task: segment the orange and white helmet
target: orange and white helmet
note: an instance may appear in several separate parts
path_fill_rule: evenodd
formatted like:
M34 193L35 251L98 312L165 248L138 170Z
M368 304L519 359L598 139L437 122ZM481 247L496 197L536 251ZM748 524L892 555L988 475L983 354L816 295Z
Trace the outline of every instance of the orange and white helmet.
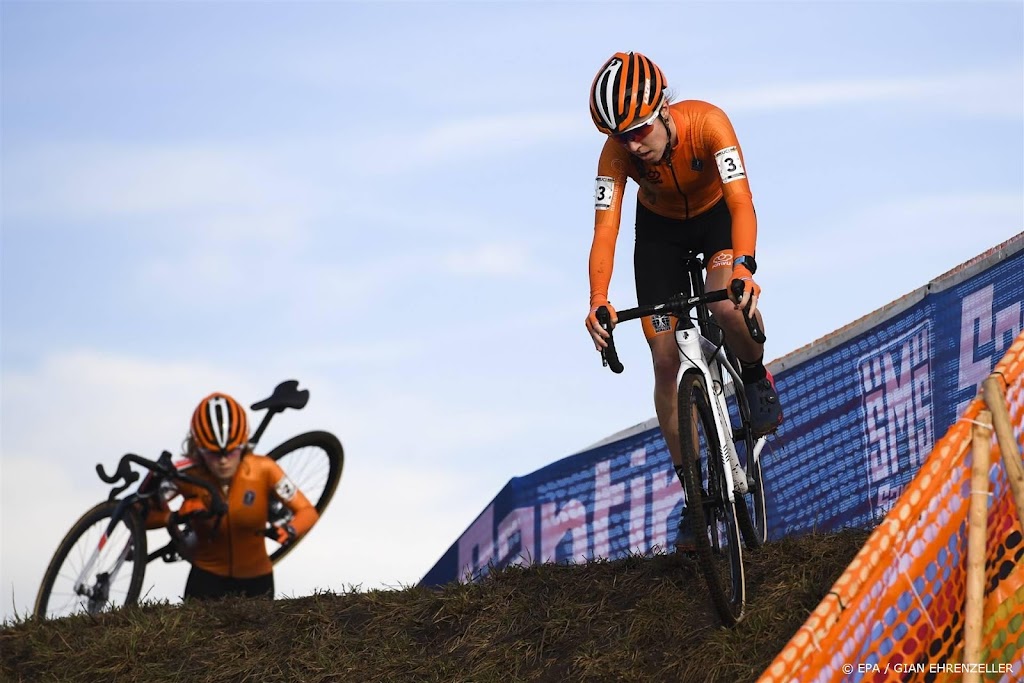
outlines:
M224 393L216 392L204 398L194 411L190 425L190 435L196 447L202 450L219 453L225 453L245 445L249 438L248 420L244 408L232 397Z
M632 52L627 53L617 52L600 69L592 84L590 100L590 111L595 124L600 131L609 135L620 134L648 123L657 115L665 98L664 92L667 82L660 68L644 54Z

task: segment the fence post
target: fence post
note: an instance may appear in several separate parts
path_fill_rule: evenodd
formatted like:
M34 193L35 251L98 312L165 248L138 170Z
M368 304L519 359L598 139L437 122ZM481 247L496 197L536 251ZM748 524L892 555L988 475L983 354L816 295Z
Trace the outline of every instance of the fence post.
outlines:
M972 429L972 460L970 497L968 519L967 574L965 609L963 662L970 664L982 664L982 628L984 612L984 599L989 482L989 457L991 445L991 414L986 410L981 410ZM972 670L963 674L963 683L978 683L981 679L980 674Z
M983 383L983 395L987 408L991 412L1001 457L1014 499L1020 524L1024 528L1024 469L1022 465L1019 445L1014 437L1013 429L1004 394L1004 383L1000 375L993 373Z

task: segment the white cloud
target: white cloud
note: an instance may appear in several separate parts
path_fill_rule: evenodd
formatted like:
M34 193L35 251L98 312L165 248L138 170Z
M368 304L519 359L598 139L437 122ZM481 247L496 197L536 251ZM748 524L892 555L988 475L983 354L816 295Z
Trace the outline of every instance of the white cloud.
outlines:
M498 159L511 153L540 148L541 155L549 148L562 148L568 138L594 137L585 110L581 112L544 111L513 114L488 114L451 120L439 125L412 132L401 129L386 135L380 134L371 139L358 141L350 153L363 160L361 167L376 174L414 171L424 167L455 163L466 164L479 163L481 159ZM515 193L515 178L508 178L508 192ZM390 150L401 150L401 156L393 154Z
M766 315L767 357L777 358L819 338L923 286L949 270L1007 240L1024 229L1024 197L1013 193L978 193L918 196L877 204L849 213L821 216L817 222L804 225L804 230L775 234L758 248L762 265L757 278L763 289L761 308Z
M772 271L798 273L803 277L835 272L834 264L822 254L842 254L845 262L871 264L882 261L896 265L910 259L930 272L939 269L932 277L993 246L1024 229L1024 194L973 192L959 195L930 195L904 198L867 207L849 214L821 217L821 224L828 227L820 230L814 225L808 225L807 230L787 240L784 234L776 234L765 245L765 250L772 252ZM949 235L957 235L956 240L950 240Z
M761 86L719 91L702 96L730 112L752 111L763 112L802 110L874 103L900 104L923 109L930 117L952 115L988 118L1016 118L1024 114L1020 66L1012 66L967 72L899 77L874 77L814 82L772 83ZM412 171L428 166L456 163L478 163L480 159L506 157L511 153L538 149L541 156L551 148L563 149L568 142L593 138L593 131L585 110L526 111L515 114L469 116L414 132L393 132L353 143L346 139L345 147L364 161L363 168L376 174ZM402 149L401 157L385 153L391 149ZM509 188L514 188L515 177L509 179Z
M168 228L207 238L290 240L310 216L310 192L280 168L281 161L247 147L207 146L197 143L165 144L136 144L109 142L45 145L4 156L5 188L4 204L5 228L18 225L19 219L85 221L98 220L136 232L165 232Z
M761 87L719 91L708 98L729 112L750 111L763 112L812 109L850 104L878 103L901 103L929 106L929 117L944 117L951 114L984 117L1020 117L1024 111L1022 99L1022 74L1020 66L980 71L929 76L909 76L897 78L867 78L812 82L766 84Z
M37 367L13 369L5 364L3 392L4 453L71 463L85 456L90 471L94 461L114 461L126 450L137 449L140 454L159 455L159 449L176 447L184 436L187 414L205 386L219 386L228 392L249 389L248 383L212 366L174 362L155 362L89 350L70 350L44 358Z
M317 320L325 310L335 319L372 310L374 316L396 315L380 309L395 305L396 297L406 301L411 293L419 291L424 282L439 282L455 276L478 287L492 281L541 277L548 273L547 267L537 261L526 244L514 242L477 242L395 251L389 245L376 250L363 246L361 259L346 258L342 254L334 262L293 246L268 244L257 246L241 243L233 251L235 258L227 258L224 248L209 249L209 243L197 242L177 259L167 254L154 261L144 261L132 267L137 271L134 279L161 301L183 308L204 307L216 302L209 296L214 292L234 292L263 307L271 304L284 306L274 310L289 316ZM253 264L270 264L272 277L253 277Z

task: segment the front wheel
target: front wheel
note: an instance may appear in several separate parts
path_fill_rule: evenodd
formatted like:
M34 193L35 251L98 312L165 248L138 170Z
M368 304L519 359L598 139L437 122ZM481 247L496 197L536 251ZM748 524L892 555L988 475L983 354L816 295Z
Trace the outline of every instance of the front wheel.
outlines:
M334 495L342 473L344 461L344 452L338 437L326 431L314 431L295 436L271 450L267 455L278 463L297 487L313 504L321 516ZM283 547L268 538L267 549L272 563L277 563L297 545L301 539Z
M725 626L733 626L743 617L745 606L745 583L741 541L735 502L728 494L718 432L703 375L697 369L684 372L678 391L678 417L681 446L683 478L688 516L695 540L697 558L708 587L712 602ZM700 463L706 463L707 479L702 478Z
M57 618L83 612L91 614L135 603L140 594L147 561L146 548L146 532L140 515L133 509L126 509L116 519L117 501L99 503L83 515L65 536L47 568L36 600L34 613L37 619Z

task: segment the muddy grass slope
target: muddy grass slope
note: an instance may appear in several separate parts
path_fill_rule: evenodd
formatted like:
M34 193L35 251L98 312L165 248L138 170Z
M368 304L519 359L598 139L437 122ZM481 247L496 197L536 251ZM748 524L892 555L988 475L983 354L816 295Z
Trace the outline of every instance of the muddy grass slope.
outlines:
M150 604L96 617L82 616L48 622L23 621L5 624L0 632L0 681L180 681L191 683L240 681L329 683L377 681L414 682L612 681L739 682L755 680L808 616L866 540L867 531L849 531L777 541L748 556L749 613L740 625L727 631L716 624L697 567L684 556L666 555L566 566L550 565L502 570L479 584L331 594L273 601L228 600L212 604Z

